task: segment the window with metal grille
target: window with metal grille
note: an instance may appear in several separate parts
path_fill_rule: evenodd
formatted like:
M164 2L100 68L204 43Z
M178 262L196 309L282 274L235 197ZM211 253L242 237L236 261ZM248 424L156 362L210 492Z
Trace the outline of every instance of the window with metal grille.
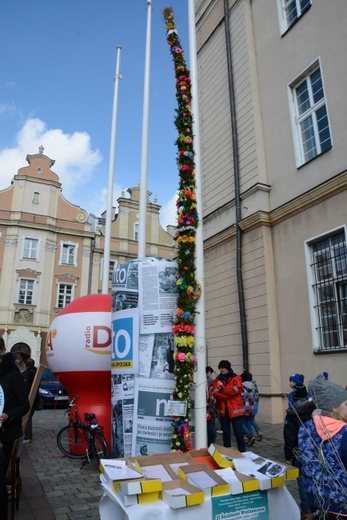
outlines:
M340 232L311 244L312 259L313 287L315 298L315 308L317 316L317 320L320 345L319 349L324 351L337 350L347 348L347 316L346 312L347 304L347 257L346 238L344 232Z
M71 284L64 284L62 283L58 285L58 302L57 307L59 308L63 308L71 302L73 298L73 285Z
M19 284L19 293L18 302L22 304L32 305L33 301L34 281L35 280L21 279L20 279Z

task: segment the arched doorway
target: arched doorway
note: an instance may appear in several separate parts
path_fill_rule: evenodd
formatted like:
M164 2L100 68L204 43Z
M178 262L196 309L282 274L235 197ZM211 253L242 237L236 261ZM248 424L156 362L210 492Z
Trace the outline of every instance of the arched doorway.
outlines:
M25 343L21 342L18 342L14 345L13 345L10 351L14 354L20 354L24 360L30 358L31 356L31 350L29 346Z

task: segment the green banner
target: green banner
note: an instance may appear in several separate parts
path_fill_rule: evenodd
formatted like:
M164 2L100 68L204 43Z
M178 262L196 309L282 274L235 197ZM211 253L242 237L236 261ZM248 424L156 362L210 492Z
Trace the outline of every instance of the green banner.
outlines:
M225 495L212 498L212 520L269 520L268 498L267 491L257 491L236 495Z

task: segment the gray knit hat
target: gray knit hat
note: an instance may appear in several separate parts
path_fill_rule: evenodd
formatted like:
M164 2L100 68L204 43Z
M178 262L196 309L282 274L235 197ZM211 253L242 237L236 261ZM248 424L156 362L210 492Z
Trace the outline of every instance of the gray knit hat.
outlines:
M339 406L342 402L347 401L347 392L344 388L337 384L325 379L321 374L313 380L309 381L308 386L309 391L314 402L317 408L325 410L330 411Z

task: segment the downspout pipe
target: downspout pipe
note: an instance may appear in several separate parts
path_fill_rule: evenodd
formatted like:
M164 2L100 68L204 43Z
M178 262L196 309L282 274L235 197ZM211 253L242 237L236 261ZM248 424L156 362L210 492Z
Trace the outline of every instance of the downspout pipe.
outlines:
M227 63L228 82L231 126L233 155L235 195L236 237L236 259L237 281L239 308L241 331L242 348L243 366L244 370L249 371L249 358L248 345L247 328L243 282L242 271L242 231L240 226L241 218L240 176L239 163L238 132L237 134L236 112L233 73L233 69L231 51L230 26L228 0L224 0L225 39Z

